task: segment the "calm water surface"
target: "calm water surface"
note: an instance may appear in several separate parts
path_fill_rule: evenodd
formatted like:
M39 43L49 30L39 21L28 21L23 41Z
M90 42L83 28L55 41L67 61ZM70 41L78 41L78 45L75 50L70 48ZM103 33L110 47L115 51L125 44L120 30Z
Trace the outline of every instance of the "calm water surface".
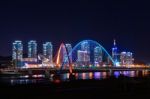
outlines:
M53 78L54 74L51 74L48 80L46 78L45 80L45 75L32 75L32 78L29 77L29 75L15 76L8 76L6 77L2 76L1 78L1 82L2 82L13 85L20 84L25 84L40 83L46 83L46 82L50 83L55 81L55 79L57 84L58 83L61 81L63 82L67 81L71 81L69 79L70 74L69 76L69 73L63 73L62 75L61 73L59 79L56 79ZM146 71L116 71L112 73L110 72L90 72L76 73L74 74L75 80L87 80L91 79L98 80L107 79L111 76L113 76L117 79L120 75L123 75L129 77L141 77L148 76L150 73L150 72L145 70Z

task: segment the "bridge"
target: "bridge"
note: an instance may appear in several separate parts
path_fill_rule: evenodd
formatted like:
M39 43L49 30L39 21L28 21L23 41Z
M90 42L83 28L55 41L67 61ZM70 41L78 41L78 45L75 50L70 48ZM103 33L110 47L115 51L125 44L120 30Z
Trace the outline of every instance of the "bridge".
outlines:
M64 68L69 68L69 72L72 73L73 71L73 67L74 69L81 68L87 66L87 67L94 66L96 67L101 66L104 64L108 64L113 66L117 65L116 64L111 56L103 46L97 42L92 40L84 40L75 45L71 51L67 48L68 47L64 45L66 44L61 44L56 56L56 59L54 59L54 63L56 66L54 67L60 68L60 71L64 70Z
M21 75L31 75L42 74L48 76L51 74L56 74L60 73L59 74L64 73L70 73L69 68L64 69L60 72L60 69L56 68L14 68L16 69L12 69L2 70L5 71L11 71L9 70L13 71L17 71L15 72ZM144 66L146 67L134 67L130 68L122 67L102 67L98 68L94 67L93 69L93 67L89 68L74 68L72 69L72 73L87 72L107 72L122 71L141 71L145 70L150 71L150 67Z
M86 68L82 67L84 68L73 68L73 70L71 71L76 72L93 72L97 71L101 72L102 71L111 71L109 70L114 71L137 71L146 70L150 70L150 67L134 67L130 68L122 67L102 67L98 68L94 67L95 68L91 67L93 68ZM15 68L17 69L13 69L21 73L21 72L34 71L32 72L37 71L39 71L36 73L40 72L39 73L42 71L48 71L54 73L55 73L61 70L58 69L56 68ZM69 73L69 68L65 68L67 69L63 69L60 73Z

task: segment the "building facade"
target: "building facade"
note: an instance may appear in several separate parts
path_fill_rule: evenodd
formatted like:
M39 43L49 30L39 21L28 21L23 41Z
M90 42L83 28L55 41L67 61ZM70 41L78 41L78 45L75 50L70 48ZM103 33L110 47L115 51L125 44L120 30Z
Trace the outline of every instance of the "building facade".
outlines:
M81 43L81 52L82 50L85 55L86 53L85 57L86 55L85 60L86 62L90 63L90 45L88 41L85 41ZM80 51L79 50L79 52L80 52Z
M53 46L51 42L45 42L47 43L43 44L43 55L48 59L50 60L48 61L52 63L53 61Z
M37 44L35 40L32 40L28 42L28 58L37 58Z
M21 66L21 62L23 57L23 46L22 41L16 40L18 41L13 42L12 53L12 59L16 67L20 67Z
M43 55L42 62L43 66L46 66L53 67L53 46L51 42L47 42L43 44Z
M68 55L71 63L72 63L72 45L70 44L65 44L67 52Z
M102 62L102 51L101 47L97 46L94 48L94 64L95 66L99 66Z
M78 50L77 55L77 61L79 66L89 66L90 64L88 53L87 51Z
M121 62L120 60L120 62L122 66L128 66L133 65L134 61L133 54L132 52L121 52L120 57Z

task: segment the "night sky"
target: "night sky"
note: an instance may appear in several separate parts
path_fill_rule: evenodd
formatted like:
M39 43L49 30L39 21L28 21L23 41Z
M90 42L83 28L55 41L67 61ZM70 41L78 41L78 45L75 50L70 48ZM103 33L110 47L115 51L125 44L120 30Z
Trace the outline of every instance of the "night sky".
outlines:
M51 0L46 1L42 0L38 0L34 1L30 0L30 3L26 0L19 0L17 1L13 0L9 1L5 0L0 2L0 35L1 33L0 40L0 56L6 56L11 55L11 49L13 40L22 40L25 45L31 39L38 40L36 41L40 44L39 48L41 51L41 43L47 41L51 41L54 45L55 50L57 49L61 42L67 43L71 43L74 45L80 41L87 39L92 39L100 42L110 53L113 42L114 37L117 41L118 46L120 51L130 51L134 53L135 59L139 60L143 60L150 61L150 34L149 36L150 30L150 9L149 2L144 2L143 0L139 1L137 0L133 1L129 0L117 0L113 1L109 0L96 0L98 1L90 0L92 1L86 0ZM28 48L24 46L25 51Z

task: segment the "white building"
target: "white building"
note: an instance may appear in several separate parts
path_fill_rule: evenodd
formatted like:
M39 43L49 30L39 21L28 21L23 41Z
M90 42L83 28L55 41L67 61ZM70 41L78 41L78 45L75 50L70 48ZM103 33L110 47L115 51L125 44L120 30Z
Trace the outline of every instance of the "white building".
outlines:
M36 41L32 40L28 42L28 58L37 58L37 45Z

